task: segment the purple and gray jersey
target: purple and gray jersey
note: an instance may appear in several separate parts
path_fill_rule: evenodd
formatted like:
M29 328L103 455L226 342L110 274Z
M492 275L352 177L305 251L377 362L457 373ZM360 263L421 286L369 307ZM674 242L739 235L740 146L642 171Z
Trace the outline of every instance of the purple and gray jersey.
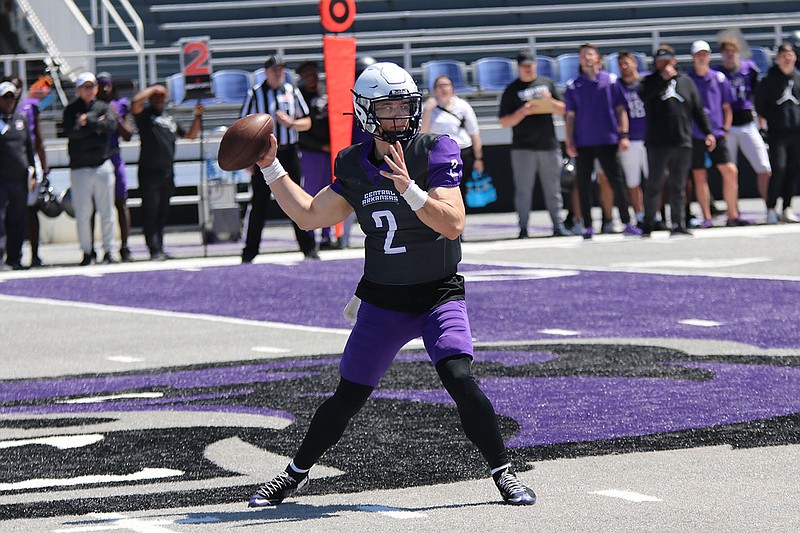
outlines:
M729 81L733 95L733 99L731 104L733 112L733 125L741 125L749 123L753 121L753 112L754 108L753 97L760 72L754 61L744 60L739 63L739 68L735 70L728 70L721 66L716 68L725 74Z
M618 124L616 113L616 107L620 105L626 106L626 100L617 76L602 69L594 80L587 78L583 72L568 82L565 94L566 112L575 111L574 133L574 142L577 147L607 145L619 143Z
M126 118L130 110L129 102L127 98L118 98L120 99L113 100L109 102L109 106L116 112L118 121L121 122ZM112 153L118 151L119 151L119 134L116 130L109 135L109 143Z
M28 121L30 135L32 144L36 146L35 129L35 122L36 118L39 114L39 99L28 96L21 101L19 105L19 111L25 114Z
M461 257L460 241L447 239L423 223L397 191L393 181L380 175L379 170L390 170L385 162L378 168L368 158L375 145L373 141L352 146L338 153L334 170L336 179L330 188L346 199L354 209L359 223L366 236L364 278L370 282L387 285L414 285L440 280L456 273ZM433 134L424 134L416 137L404 147L405 159L410 176L421 189L428 190L438 187L458 187L461 179L462 165L458 145L450 137Z
M699 76L692 70L688 75L694 82L703 103L704 110L710 122L713 134L716 138L724 135L724 127L723 104L732 104L733 96L730 83L724 73L711 69L705 76ZM694 122L693 125L693 139L703 139L706 137Z
M639 90L640 80L636 79L630 83L626 83L620 80L620 85L627 103L627 110L629 121L629 139L633 141L644 141L646 130L646 117L645 106L639 95Z

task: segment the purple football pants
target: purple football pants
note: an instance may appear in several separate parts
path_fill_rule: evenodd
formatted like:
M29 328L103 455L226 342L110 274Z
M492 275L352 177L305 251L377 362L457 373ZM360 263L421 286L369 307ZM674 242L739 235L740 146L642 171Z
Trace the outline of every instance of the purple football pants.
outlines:
M421 336L428 354L434 365L443 359L460 354L473 355L472 337L464 300L447 302L430 311L419 314L392 311L363 302L360 307L355 325L345 347L340 365L340 375L347 380L363 385L376 387L384 373L388 370L400 349L409 341Z

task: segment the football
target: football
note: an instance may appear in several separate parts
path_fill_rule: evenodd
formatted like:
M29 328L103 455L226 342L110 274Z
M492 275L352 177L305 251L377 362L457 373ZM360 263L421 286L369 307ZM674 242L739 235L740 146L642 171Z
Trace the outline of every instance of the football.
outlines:
M232 171L246 168L256 163L267 147L270 137L274 129L273 119L269 114L261 113L246 116L235 121L226 131L219 145L218 160L220 168L226 171Z

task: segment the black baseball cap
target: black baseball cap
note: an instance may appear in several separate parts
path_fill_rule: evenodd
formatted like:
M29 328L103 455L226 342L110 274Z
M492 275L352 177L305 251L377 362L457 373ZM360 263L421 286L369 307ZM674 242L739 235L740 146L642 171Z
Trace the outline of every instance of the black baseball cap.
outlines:
M319 71L319 65L316 61L312 60L305 60L298 65L297 69L297 73L300 74L306 69L312 68Z
M516 60L519 65L524 65L531 64L535 63L535 58L533 54L527 50L523 50L518 53Z
M285 62L284 62L282 57L278 53L270 56L265 60L264 67L266 70L275 66L285 66Z
M666 48L659 48L654 55L654 61L663 60L670 60L674 58L674 52Z

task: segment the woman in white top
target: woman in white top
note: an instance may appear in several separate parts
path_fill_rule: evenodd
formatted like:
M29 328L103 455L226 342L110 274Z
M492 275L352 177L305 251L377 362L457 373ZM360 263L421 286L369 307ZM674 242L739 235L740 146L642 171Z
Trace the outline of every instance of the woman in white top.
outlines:
M464 190L464 183L472 174L473 169L484 172L483 157L483 148L476 116L474 111L469 103L455 95L452 82L448 76L438 76L434 82L434 97L428 98L424 106L421 125L421 133L433 133L446 134L456 141L461 151L463 164L462 193Z

